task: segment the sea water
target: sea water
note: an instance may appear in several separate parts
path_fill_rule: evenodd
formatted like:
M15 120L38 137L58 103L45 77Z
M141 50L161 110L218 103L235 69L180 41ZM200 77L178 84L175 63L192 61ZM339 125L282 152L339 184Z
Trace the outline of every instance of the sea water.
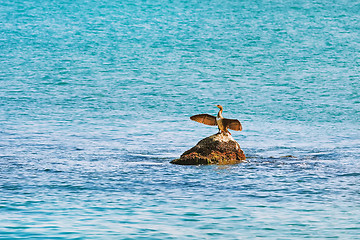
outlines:
M19 1L1 0L0 8L0 239L288 239L360 239L360 96L360 5L358 1L335 0L299 1L170 0L152 1L67 0ZM247 162L229 166L179 166L168 163L202 139L217 132L217 128L190 121L189 116L202 113L217 115L216 103L224 106L224 117L240 119L244 128L242 132L231 132L247 156Z

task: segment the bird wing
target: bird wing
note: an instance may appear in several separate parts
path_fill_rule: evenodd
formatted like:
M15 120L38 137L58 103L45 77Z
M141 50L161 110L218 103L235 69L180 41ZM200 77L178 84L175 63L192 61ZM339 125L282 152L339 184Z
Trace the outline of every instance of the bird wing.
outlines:
M228 128L236 131L240 131L242 130L242 126L239 120L235 119L228 119L224 118L222 121L224 125L225 128Z
M217 118L208 114L199 114L197 115L191 116L190 119L194 121L208 125L212 125L213 126L217 125L216 119Z

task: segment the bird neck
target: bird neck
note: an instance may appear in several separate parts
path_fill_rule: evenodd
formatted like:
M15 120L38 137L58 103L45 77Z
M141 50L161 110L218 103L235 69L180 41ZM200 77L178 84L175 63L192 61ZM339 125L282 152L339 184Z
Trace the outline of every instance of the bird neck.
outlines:
M223 110L224 109L220 109L217 115L218 118L223 118L222 114Z

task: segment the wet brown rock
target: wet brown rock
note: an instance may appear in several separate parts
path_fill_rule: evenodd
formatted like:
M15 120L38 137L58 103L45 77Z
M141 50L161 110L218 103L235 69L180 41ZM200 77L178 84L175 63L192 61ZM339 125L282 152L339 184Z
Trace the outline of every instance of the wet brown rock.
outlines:
M239 144L235 141L231 135L224 133L218 133L203 139L197 143L197 145L190 149L184 152L179 158L172 161L169 163L184 165L216 164L222 165L227 164L236 164L245 161L246 159L245 155Z

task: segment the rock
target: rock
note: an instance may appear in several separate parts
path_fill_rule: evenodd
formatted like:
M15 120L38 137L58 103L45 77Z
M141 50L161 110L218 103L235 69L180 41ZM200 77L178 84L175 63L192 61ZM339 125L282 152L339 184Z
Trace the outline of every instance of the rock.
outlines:
M190 149L186 151L181 155L179 159L172 160L170 163L184 165L216 164L222 165L227 164L236 164L245 161L246 159L245 155L239 144L238 144L230 134L222 133L218 133L203 139L197 143L197 145Z

